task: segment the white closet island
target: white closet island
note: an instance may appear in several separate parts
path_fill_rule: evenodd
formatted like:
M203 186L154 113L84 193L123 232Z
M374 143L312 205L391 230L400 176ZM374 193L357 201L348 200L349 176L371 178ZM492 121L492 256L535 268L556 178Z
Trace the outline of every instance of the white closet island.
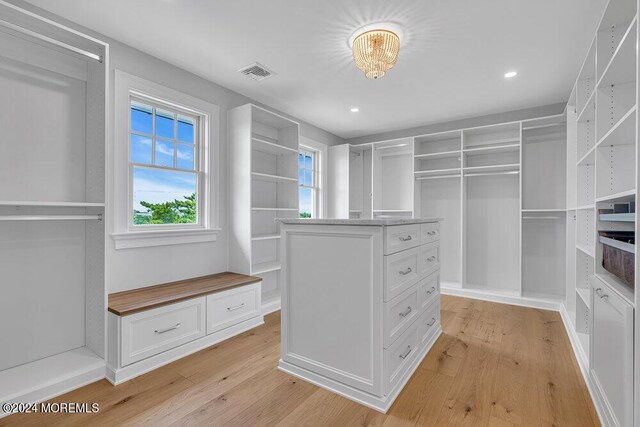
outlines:
M439 219L370 219L366 220L312 219L281 219L282 277L282 353L279 369L382 412L387 411L440 334L440 300L439 296L440 238Z

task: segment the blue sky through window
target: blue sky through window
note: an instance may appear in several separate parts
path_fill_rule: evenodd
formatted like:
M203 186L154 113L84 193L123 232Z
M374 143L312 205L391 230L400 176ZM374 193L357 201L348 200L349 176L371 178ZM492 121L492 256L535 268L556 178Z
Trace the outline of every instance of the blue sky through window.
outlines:
M132 101L130 111L130 156L131 162L142 165L176 168L191 171L195 171L195 120L189 117L174 114L166 110L156 109L154 114L154 108L143 103ZM133 166L133 209L142 212L148 211L139 202L161 203L180 200L197 192L197 174L192 173ZM158 139L160 137L168 139Z

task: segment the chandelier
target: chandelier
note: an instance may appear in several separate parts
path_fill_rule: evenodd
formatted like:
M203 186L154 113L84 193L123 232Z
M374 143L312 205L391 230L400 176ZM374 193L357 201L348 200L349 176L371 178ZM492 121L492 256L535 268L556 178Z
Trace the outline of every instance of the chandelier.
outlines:
M354 34L351 41L354 61L357 67L364 73L367 78L373 79L377 79L384 76L387 71L394 67L398 58L400 46L400 38L397 32L377 26L372 29L368 28L364 28Z

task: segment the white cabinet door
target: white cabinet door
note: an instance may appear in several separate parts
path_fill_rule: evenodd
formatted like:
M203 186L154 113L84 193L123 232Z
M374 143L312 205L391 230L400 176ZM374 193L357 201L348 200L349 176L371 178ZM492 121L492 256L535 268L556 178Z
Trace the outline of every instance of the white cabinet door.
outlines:
M633 422L633 308L607 286L597 279L592 289L593 321L592 374L599 392L612 413L617 419L613 422L621 426L631 426Z

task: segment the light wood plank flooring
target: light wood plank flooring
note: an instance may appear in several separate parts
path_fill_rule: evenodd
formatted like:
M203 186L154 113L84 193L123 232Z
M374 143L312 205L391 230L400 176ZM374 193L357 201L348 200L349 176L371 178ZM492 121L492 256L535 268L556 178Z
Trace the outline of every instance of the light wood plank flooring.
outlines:
M442 296L443 333L388 413L384 415L278 371L277 367L280 351L280 313L267 316L265 325L161 368L116 387L103 380L54 399L59 402L96 402L101 405L99 414L41 415L13 415L0 420L0 425L154 425L228 425L337 426L400 425L453 426L462 425L499 426L518 425L541 426L583 426L599 425L592 402L579 370L559 314L554 312L453 297Z

